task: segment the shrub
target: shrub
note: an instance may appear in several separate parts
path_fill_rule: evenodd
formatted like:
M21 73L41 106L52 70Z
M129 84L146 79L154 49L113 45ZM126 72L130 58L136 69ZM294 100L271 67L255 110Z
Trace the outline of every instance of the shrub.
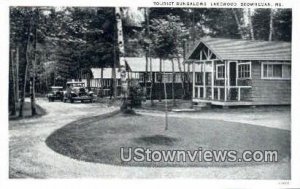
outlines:
M132 107L141 107L142 101L145 100L145 95L143 89L137 81L132 81L129 90L129 94L130 104L128 104Z

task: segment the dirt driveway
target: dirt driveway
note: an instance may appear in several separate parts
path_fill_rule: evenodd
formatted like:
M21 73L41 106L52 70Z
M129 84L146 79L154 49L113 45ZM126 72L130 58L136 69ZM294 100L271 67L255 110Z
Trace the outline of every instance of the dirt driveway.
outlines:
M108 178L172 178L177 177L229 179L290 179L290 167L288 162L258 166L241 167L207 168L157 168L135 167L126 167L91 163L75 160L57 153L48 148L45 143L46 138L54 131L73 121L86 117L99 115L117 110L117 107L108 107L102 104L64 104L60 102L56 102L50 103L44 100L40 99L36 102L41 106L46 109L47 113L44 117L22 120L10 121L9 132L10 139L9 144L9 150L10 178L81 178L85 177Z

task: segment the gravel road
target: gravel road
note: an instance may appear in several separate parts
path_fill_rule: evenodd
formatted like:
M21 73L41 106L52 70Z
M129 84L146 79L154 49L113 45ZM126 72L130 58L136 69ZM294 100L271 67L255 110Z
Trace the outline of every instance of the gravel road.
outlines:
M41 117L22 120L9 121L9 174L10 178L94 178L177 178L181 177L186 178L204 178L227 179L290 179L290 165L287 161L286 163L271 164L259 166L240 167L208 168L155 168L133 167L126 167L100 164L90 163L72 159L57 153L48 148L45 143L46 138L54 131L73 121L86 117L99 115L117 110L117 107L109 107L103 104L96 103L92 104L83 104L77 103L71 104L67 103L55 102L50 103L42 99L38 99L37 103L46 110L47 114Z

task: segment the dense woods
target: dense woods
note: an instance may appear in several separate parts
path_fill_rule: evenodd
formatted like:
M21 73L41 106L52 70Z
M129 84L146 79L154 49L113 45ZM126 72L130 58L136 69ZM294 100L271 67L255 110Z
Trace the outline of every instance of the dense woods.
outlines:
M162 63L164 59L175 58L178 62L173 61L173 67L178 66L182 70L183 86L188 84L189 78L184 72L179 58L184 56L185 50L191 47L196 40L206 36L230 38L237 38L261 40L291 41L291 18L292 14L290 9L217 9L155 8L120 8L121 29L117 27L116 8L52 7L10 7L10 52L9 105L10 113L14 115L19 111L18 115L22 117L22 110L25 97L30 95L31 99L32 115L35 115L35 96L46 92L51 85L64 85L68 79L80 79L84 76L91 77L90 67L112 67L116 73L119 66L124 64L119 61L121 56L145 56L149 65L151 62L150 57L160 58ZM117 33L122 30L123 35L124 49L120 49ZM112 83L116 84L115 78Z

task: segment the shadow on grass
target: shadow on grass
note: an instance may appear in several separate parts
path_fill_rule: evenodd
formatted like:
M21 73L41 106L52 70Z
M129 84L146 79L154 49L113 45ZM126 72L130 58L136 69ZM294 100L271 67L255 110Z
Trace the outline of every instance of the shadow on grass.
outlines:
M179 139L172 137L165 136L163 135L154 135L152 136L144 136L137 138L136 138L133 140L137 143L141 143L145 145L158 145L169 146L173 146Z

